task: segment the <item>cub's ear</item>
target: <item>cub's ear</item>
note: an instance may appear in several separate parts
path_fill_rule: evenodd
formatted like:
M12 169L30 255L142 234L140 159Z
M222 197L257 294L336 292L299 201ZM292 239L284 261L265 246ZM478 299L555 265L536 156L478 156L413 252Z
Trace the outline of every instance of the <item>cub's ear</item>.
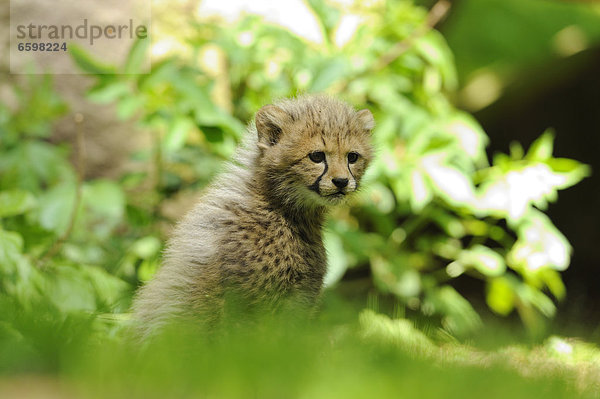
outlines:
M364 109L359 111L358 111L356 115L358 120L360 124L366 131L371 132L375 125L375 122L372 114L368 109Z
M292 122L291 117L283 110L279 107L274 105L265 105L256 113L255 120L258 136L259 145L273 146L279 141L284 129L284 126Z

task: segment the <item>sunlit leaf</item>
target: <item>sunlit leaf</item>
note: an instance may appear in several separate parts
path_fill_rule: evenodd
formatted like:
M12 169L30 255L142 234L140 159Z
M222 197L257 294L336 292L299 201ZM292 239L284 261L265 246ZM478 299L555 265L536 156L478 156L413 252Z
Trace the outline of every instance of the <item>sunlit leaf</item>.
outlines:
M447 128L451 134L455 135L461 148L469 155L469 157L475 161L487 163L487 157L485 151L485 147L489 140L482 128L470 115L463 113L458 113L449 122Z
M0 218L22 214L35 207L36 203L35 197L30 193L26 191L16 189L18 190L0 191Z
M124 74L137 74L141 72L144 64L144 61L149 62L147 51L151 43L150 39L148 37L144 38L138 38L134 42L128 54L126 62L124 66Z
M480 186L475 208L486 213L505 217L512 222L520 221L528 212L532 204L544 210L548 201L555 201L557 197L557 190L565 188L577 182L587 174L587 168L583 165L578 165L573 175L555 172L545 163L532 163L524 167L510 168L510 160L506 167L508 171L497 178L489 180Z
M561 189L572 186L591 174L590 167L574 160L565 158L550 158L544 162L555 172L565 176L565 182Z
M503 316L510 314L514 308L515 304L515 294L512 286L505 278L500 277L489 280L486 295L486 301L489 307L495 312Z
M433 198L433 194L431 190L422 173L417 169L413 169L411 172L411 205L413 209L416 213L420 212Z
M557 271L550 269L545 269L540 271L540 277L552 294L556 299L561 300L565 298L566 292L566 288L561 278L561 275Z
M546 267L552 268L558 270L564 270L568 267L570 260L571 246L565 237L556 228L552 223L547 216L538 211L530 211L522 223L517 227L518 239L507 256L507 260L512 268L516 268L525 272L529 271L533 272Z
M422 159L422 168L426 171L434 186L436 193L453 205L458 206L468 206L474 203L475 198L474 187L472 182L467 175L456 168L448 165L443 162L443 154L436 154L427 156Z
M474 245L473 247L463 250L459 256L458 261L465 266L472 267L487 276L493 277L503 275L506 269L505 261L503 257L495 251L487 247L480 245Z
M169 153L175 152L182 148L185 144L187 138L189 134L195 126L193 122L189 118L185 117L180 117L172 121L170 125L166 135L162 141L162 144L165 151Z
M158 254L160 250L161 246L161 241L157 238L153 236L147 236L137 240L133 243L131 247L131 251L138 257L142 259L148 259Z
M324 287L330 287L339 281L343 276L347 269L348 265L344 248L341 238L338 236L329 232L325 232L323 236L324 244L328 254L328 260L327 271L323 282Z
M544 161L552 157L554 138L554 134L551 130L547 130L538 138L532 143L526 155L526 159L529 159L535 161Z
M153 278L157 271L160 265L160 261L158 259L146 260L148 259L142 261L137 270L137 276L140 281L145 282L149 281Z

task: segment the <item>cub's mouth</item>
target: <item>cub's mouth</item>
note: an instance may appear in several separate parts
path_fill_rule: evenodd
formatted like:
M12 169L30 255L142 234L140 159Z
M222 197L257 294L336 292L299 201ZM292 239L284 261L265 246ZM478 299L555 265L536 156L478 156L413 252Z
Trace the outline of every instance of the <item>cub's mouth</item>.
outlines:
M322 199L323 198L328 201L327 202L335 204L343 202L346 198L348 194L348 192L342 191L338 191L328 194L322 195Z

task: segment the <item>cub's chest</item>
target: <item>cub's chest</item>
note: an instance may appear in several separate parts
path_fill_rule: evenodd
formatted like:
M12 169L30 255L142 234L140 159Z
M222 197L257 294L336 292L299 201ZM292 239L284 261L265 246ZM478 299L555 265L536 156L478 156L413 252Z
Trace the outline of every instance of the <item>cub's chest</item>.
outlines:
M292 267L296 269L303 269L308 268L313 269L318 268L325 263L325 252L320 235L308 238L307 235L286 227L287 226L271 226L268 228L258 228L252 231L247 231L241 234L241 242L250 257L251 266L267 266L270 268L283 268Z
M305 285L320 285L325 272L326 262L325 250L321 239L320 232L308 232L292 227L281 222L266 222L258 223L255 219L252 223L239 223L230 227L224 235L220 257L223 262L224 271L229 275L242 282L257 284L266 288L285 287L301 287Z

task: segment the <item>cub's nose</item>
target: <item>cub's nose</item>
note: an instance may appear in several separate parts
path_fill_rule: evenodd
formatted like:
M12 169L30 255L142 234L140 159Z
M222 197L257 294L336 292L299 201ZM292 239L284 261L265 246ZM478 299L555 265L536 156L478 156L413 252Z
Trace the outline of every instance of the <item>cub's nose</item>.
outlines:
M332 181L334 185L340 189L341 189L345 188L348 184L348 179L346 178L333 178Z

